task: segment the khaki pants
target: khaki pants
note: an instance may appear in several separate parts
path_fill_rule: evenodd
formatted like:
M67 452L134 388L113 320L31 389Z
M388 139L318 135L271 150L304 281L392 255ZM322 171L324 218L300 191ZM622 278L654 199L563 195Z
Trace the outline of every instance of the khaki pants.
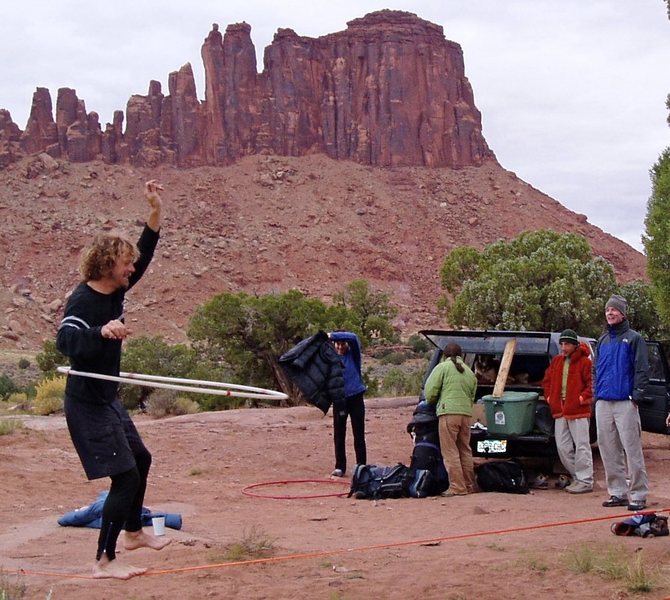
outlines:
M633 501L645 501L648 493L648 480L642 448L640 418L637 406L630 400L611 401L598 399L596 406L596 418L599 450L605 471L608 494Z
M475 481L473 460L470 445L470 427L471 417L463 415L439 415L439 434L441 450L449 478L449 491L455 494L467 494L475 491Z
M589 418L567 419L560 417L555 420L555 439L560 460L567 471L574 480L593 487L593 462L589 436Z

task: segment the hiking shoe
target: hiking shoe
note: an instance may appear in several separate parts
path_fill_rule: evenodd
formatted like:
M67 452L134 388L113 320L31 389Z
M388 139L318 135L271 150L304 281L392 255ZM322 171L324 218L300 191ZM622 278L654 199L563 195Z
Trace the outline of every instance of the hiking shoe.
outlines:
M609 497L609 499L603 502L602 505L604 507L617 507L626 506L628 503L626 499L613 495Z
M558 479L554 484L556 488L560 489L564 489L571 485L572 481L570 477L566 475L560 475Z
M579 494L592 492L593 490L592 486L580 481L575 481L570 485L563 489L567 492L573 494Z
M333 470L331 474L331 477L343 477L344 475L344 471L341 469L337 468Z
M630 501L628 504L627 509L630 511L641 511L645 509L646 507L646 501L644 500L638 500L634 501Z
M463 496L467 495L467 492L455 492L449 489L440 494L441 497L448 497Z

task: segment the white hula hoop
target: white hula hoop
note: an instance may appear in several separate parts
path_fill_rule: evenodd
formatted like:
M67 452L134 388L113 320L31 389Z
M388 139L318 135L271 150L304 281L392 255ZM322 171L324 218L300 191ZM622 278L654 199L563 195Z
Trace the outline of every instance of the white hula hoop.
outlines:
M67 375L80 376L134 385L189 392L265 400L284 400L288 398L287 394L273 390L262 388L222 382L169 377L155 375L121 372L116 376L87 372L77 371L65 366L59 366L56 371Z

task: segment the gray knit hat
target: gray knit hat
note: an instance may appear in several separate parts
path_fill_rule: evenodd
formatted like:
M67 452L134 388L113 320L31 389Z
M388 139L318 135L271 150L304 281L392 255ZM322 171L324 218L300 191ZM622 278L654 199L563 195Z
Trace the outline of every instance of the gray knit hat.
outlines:
M559 338L559 343L564 342L573 343L571 344L579 345L579 341L577 333L573 330L569 329L565 329L561 334Z
M627 303L626 299L619 295L613 294L609 299L606 304L606 309L611 307L619 311L625 318L627 314Z

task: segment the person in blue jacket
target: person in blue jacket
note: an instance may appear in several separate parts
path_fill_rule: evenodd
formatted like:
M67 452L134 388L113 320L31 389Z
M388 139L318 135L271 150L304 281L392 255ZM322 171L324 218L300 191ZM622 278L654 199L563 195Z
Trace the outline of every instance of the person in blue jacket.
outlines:
M102 520L93 574L95 578L129 579L147 571L116 560L116 543L121 531L125 529L125 549L130 550L145 547L159 550L170 542L170 538L160 538L142 530L141 512L152 458L126 410L118 398L118 382L70 374L67 378L64 401L64 413L71 438L88 479L111 478L111 486L102 508ZM149 206L147 220L137 245L123 235L110 232L97 235L84 251L80 267L81 281L69 297L56 338L57 349L69 358L72 370L108 376L119 376L122 343L132 332L124 317L125 292L136 284L149 266L159 239L162 201L158 191L163 188L153 180L145 184L145 197Z
M351 424L354 441L354 447L357 464L367 464L367 459L365 437L365 415L364 394L367 389L362 379L362 356L359 338L352 332L339 331L332 332L329 336L342 362L344 383L344 401L333 403L334 444L335 448L335 468L330 475L334 477L341 477L345 475L347 466L346 449L346 433L347 419L351 416Z
M639 333L630 328L627 318L627 302L622 296L614 295L606 302L605 315L608 330L598 339L595 351L593 381L594 397L596 401L596 417L598 444L604 468L609 497L602 505L606 507L627 506L628 510L638 511L645 509L648 490L648 480L642 448L641 427L638 404L643 398L644 389L648 382L648 357L646 344Z

